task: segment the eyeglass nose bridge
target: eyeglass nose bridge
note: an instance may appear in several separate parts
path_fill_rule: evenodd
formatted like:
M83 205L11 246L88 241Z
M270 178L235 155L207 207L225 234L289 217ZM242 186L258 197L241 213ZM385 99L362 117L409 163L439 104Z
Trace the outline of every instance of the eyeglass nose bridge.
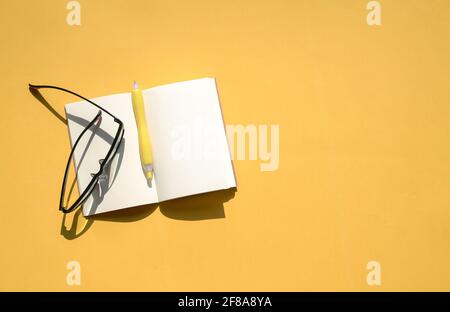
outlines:
M102 166L100 168L99 172L95 173L91 173L91 175L90 173L91 177L95 177L96 175L101 174L102 171L104 171L104 168ZM99 159L98 161L100 165L101 165L103 164L104 160L105 159Z
M93 179L96 176L98 176L99 180L98 178L97 184L100 180L105 180L107 175L105 173L105 167L101 165L103 165L105 161L105 159L99 159L98 161L101 167L99 171L100 172L95 173L91 173L90 175Z

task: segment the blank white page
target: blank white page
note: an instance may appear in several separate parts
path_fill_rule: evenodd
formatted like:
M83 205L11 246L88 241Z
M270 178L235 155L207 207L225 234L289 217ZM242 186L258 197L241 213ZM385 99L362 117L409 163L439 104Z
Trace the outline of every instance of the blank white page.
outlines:
M130 92L91 99L117 117L124 123L124 139L120 151L124 153L115 178L101 200L96 199L95 195L90 196L83 206L83 214L86 216L126 208L158 202L157 187L157 178L153 180L151 189L148 185L142 170L140 159L136 124L133 111ZM65 105L71 144L73 145L80 133L95 116L99 109L87 102L84 101ZM102 112L102 120L99 129L94 136L89 149L100 151L107 150L111 143L104 139L106 135L114 136L118 127L111 117ZM91 179L85 174L76 177L80 189L85 189ZM83 163L98 165L98 157L89 157L93 153L86 153ZM76 166L81 158L82 151L78 149L74 156ZM119 165L116 157L114 167ZM110 141L114 138L109 137Z
M146 117L153 146L153 152L155 176L158 182L158 197L160 201L207 192L235 187L236 183L223 121L215 79L211 78L204 78L170 84L152 88L143 91L146 111Z

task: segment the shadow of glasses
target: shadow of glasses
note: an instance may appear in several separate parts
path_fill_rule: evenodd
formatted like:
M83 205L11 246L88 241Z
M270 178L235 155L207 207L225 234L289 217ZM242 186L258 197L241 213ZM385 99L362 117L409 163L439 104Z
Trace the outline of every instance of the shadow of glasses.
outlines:
M67 120L54 109L42 95L39 91L39 90L29 87L29 90L32 95L46 108L58 119L63 123L67 125Z
M60 233L62 236L68 240L72 240L77 238L81 236L88 231L88 230L92 225L94 221L93 219L87 218L82 215L82 210L80 206L74 213L70 214L63 214ZM70 215L72 217L69 223L69 227L66 226L66 219L70 219Z

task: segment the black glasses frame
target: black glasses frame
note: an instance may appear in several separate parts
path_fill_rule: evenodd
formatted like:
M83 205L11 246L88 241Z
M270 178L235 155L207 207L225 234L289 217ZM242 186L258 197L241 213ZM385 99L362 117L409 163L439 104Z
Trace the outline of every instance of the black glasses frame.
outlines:
M60 87L49 85L37 85L29 84L29 88L35 89L37 90L46 88L59 90L71 94L84 100L97 107L99 111L92 121L88 124L78 137L73 146L67 162L60 196L59 210L65 213L70 213L84 203L96 187L100 177L103 173L105 169L109 164L117 153L122 142L124 131L123 122L118 118L102 107L90 100L72 91ZM72 159L74 151L83 136L96 122L101 120L102 111L110 116L111 116L118 125L118 128L111 146L104 159L99 159L100 168L98 172L92 175L92 178L85 190L81 193L77 199L69 208L63 202L66 191L66 187L70 163Z

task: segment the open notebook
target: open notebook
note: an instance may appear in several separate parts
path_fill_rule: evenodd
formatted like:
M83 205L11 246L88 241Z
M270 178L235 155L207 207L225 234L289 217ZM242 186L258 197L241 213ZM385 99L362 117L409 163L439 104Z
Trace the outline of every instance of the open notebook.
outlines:
M110 174L115 176L109 179L101 197L92 195L83 205L83 212L85 216L147 204L155 203L181 197L236 187L236 182L225 131L215 79L210 77L149 88L142 91L145 104L145 113L153 149L154 169L154 178L151 186L148 185L142 170L140 159L136 125L132 105L130 93L115 94L92 99L96 103L103 107L123 121L125 130L124 138L118 153L111 166ZM65 105L71 144L73 144L86 125L98 112L97 108L86 102L78 102ZM103 118L96 135L92 139L89 148L103 150L107 149L110 140L104 137L109 134L114 135L118 125L110 118ZM77 174L78 189L85 189L90 180L87 174ZM74 152L74 161L76 168L82 156L82 150ZM85 152L83 163L98 162L97 157L90 159Z

